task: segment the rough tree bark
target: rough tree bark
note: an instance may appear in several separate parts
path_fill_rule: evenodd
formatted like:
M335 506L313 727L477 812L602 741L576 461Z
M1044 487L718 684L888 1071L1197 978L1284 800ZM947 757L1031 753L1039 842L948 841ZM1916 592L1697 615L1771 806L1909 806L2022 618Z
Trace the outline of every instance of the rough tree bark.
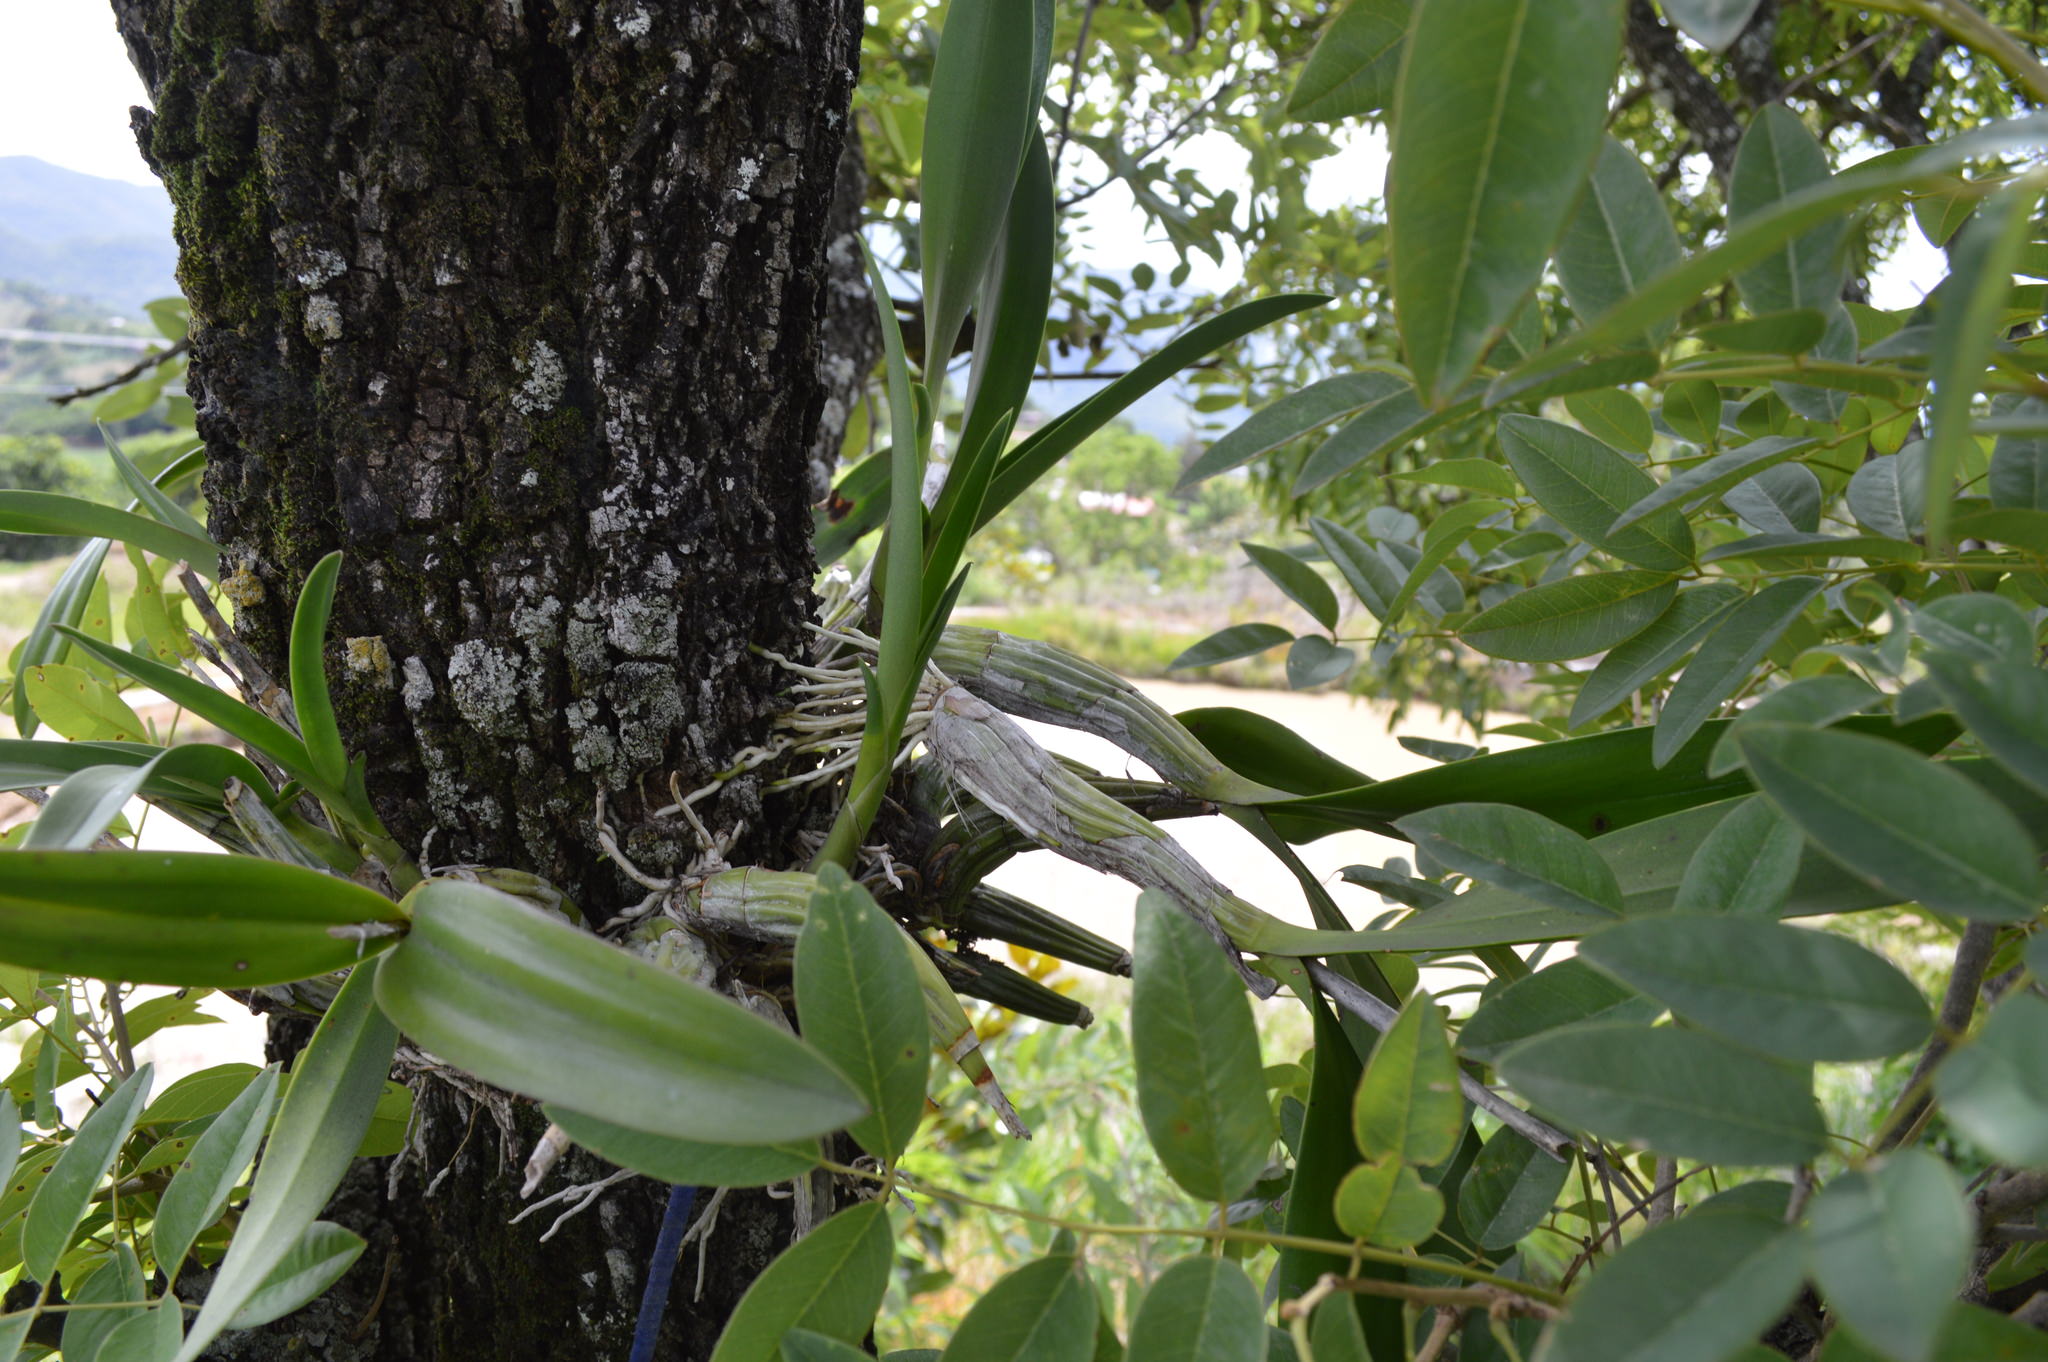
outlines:
M598 923L641 896L599 852L592 825L600 791L627 854L653 874L681 870L700 851L685 825L652 815L762 733L778 677L749 646L795 647L810 607L810 476L825 400L817 337L828 298L828 219L858 52L857 0L472 0L112 0L118 23L156 107L135 117L144 152L171 192L193 325L190 385L209 459L205 488L241 636L278 672L297 585L326 551L348 553L327 662L345 729L388 827L427 862L513 866L546 876ZM659 1189L620 1190L543 1246L534 1221L507 1229L520 1146L452 1085L422 1081L417 1151L393 1176L361 1167L333 1212L371 1237L371 1249L331 1298L267 1333L224 1343L221 1356L410 1359L623 1357L659 1210ZM783 1235L762 1200L727 1208L702 1308L689 1308L694 1262L684 1264L662 1356L703 1357L725 1310ZM791 865L801 814L740 779L698 809L719 833L745 825L733 861Z

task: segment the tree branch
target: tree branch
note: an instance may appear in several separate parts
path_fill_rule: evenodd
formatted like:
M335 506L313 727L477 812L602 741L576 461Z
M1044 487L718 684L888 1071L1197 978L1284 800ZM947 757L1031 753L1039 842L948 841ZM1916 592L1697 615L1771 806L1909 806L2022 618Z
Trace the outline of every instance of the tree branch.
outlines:
M1730 174L1743 129L1709 79L1692 64L1674 33L1653 10L1648 0L1630 0L1626 28L1626 50L1654 92L1668 96L1676 120L1695 138L1724 182Z
M1886 1122L1877 1146L1879 1153L1899 1146L1919 1124L1930 1103L1928 1087L1932 1072L1957 1039L1967 1032L1976 1007L1978 993L1993 952L1997 930L1996 924L1974 921L1968 924L1957 946L1953 969L1936 1021L1936 1033L1912 1070L1905 1088Z

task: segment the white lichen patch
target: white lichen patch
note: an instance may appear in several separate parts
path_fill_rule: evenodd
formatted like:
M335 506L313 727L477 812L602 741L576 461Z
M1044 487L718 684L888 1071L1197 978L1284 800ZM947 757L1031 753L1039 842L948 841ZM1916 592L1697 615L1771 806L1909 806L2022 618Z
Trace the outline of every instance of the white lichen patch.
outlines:
M760 174L761 168L760 163L751 157L743 157L740 161L735 173L736 185L733 192L733 198L747 198Z
M594 700L584 699L565 707L564 716L571 734L570 747L575 766L580 771L597 771L610 768L616 756L618 746L611 734L597 722L598 706Z
M567 376L566 368L559 355L546 341L534 339L525 357L514 359L514 368L527 377L510 399L514 408L525 415L553 410L566 388Z
M309 298L305 306L304 327L309 336L331 340L338 339L342 336L342 322L339 308L332 298L323 294L316 294Z
M515 736L519 730L517 705L519 672L517 659L507 652L479 640L467 640L456 647L446 670L456 708L465 720L479 731L497 736Z
M537 470L529 469L524 472L519 481L519 485L523 488L531 488L537 486L539 482L539 476Z
M638 657L667 657L673 655L677 642L677 616L673 606L662 599L628 595L613 606L607 635L613 646L626 655Z
M402 664L404 680L401 690L401 699L409 711L417 712L433 699L434 687L430 672L424 660L418 656L408 656Z
M638 40L645 37L651 30L653 20L645 9L636 5L626 14L615 16L613 22L620 34L629 40Z
M296 278L300 285L309 289L317 289L345 273L349 264L339 253L328 249L316 249L310 253L307 267L297 273Z
M378 687L387 688L392 684L392 662L387 646L381 636L350 637L344 640L344 662L350 672L370 678Z
M555 648L560 640L559 618L561 611L561 602L553 597L542 597L530 605L521 605L512 609L511 620L514 633L532 654L543 654ZM529 577L522 585L534 581Z

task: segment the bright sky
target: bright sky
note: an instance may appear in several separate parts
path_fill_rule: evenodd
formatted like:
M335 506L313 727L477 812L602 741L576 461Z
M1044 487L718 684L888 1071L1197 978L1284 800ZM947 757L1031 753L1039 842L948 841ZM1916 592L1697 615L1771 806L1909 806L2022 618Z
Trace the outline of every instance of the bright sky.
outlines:
M128 126L128 107L148 103L142 84L130 65L108 5L99 0L0 0L0 155L28 155L86 174L146 184L156 183L139 154Z

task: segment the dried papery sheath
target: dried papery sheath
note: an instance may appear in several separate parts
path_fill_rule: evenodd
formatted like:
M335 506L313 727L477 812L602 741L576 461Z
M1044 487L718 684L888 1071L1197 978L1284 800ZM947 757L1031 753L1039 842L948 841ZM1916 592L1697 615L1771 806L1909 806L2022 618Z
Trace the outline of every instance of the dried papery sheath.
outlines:
M1106 795L1053 759L1011 718L957 685L941 695L924 741L953 780L1038 843L1080 864L1168 894L1220 942L1256 996L1270 997L1278 985L1244 965L1235 942L1279 921L1231 894L1161 828Z
M322 861L296 837L252 789L242 782L231 778L225 786L224 802L234 823L256 854L264 858L332 874L334 869Z
M1021 639L991 630L954 625L943 632L932 662L965 690L1010 714L1091 733L1105 739L1151 766L1162 778L1205 799L1226 803L1250 804L1290 798L1286 793L1249 780L1228 769L1168 712L1108 670L1042 641Z
M940 951L933 957L954 992L999 1005L1019 1014L1061 1025L1091 1026L1094 1014L1083 1004L1002 963L988 959Z
M1132 958L1127 950L1017 896L985 884L975 887L953 925L963 934L988 938L1023 947L1106 973L1129 976Z

